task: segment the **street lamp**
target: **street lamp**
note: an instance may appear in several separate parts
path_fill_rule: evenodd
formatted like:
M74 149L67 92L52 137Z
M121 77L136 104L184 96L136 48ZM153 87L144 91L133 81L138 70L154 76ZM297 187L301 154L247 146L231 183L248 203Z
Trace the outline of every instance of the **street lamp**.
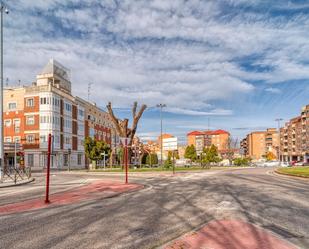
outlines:
M158 106L156 107L160 108L160 118L161 126L161 130L160 134L161 132L160 138L161 152L160 163L162 167L163 165L163 144L162 131L163 127L162 120L162 110L165 106L166 108L166 104L163 104L161 103L156 105Z
M281 126L280 127L280 122L284 120L282 118L278 118L274 120L277 121L278 125L278 131L279 141L278 148L278 152L279 166L281 165L281 136L280 132L281 134L280 130Z
M1 52L0 59L0 85L0 179L2 179L2 171L4 168L4 137L3 118L3 13L4 13L8 14L9 12L6 6L1 1L0 6L0 16L1 22L0 31L1 35L0 42L0 48Z

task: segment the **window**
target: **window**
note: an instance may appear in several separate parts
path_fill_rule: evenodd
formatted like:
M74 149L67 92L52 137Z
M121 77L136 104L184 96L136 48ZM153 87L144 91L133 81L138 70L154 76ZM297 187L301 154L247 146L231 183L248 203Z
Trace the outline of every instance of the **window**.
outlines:
M41 99L40 97L40 103L41 105L45 105L45 104L49 105L51 102L50 98L46 97L42 97Z
M79 111L79 116L84 117L84 111L80 109L79 109L78 113Z
M26 119L26 124L29 125L34 125L35 123L34 116L27 116Z
M65 137L65 144L71 144L71 138L69 137Z
M20 119L14 119L13 121L15 133L19 133L20 131Z
M82 163L82 154L78 154L77 163L79 165L83 164Z
M5 123L5 127L10 127L11 125L11 120L9 119L10 120L5 120L4 123Z
M47 142L47 136L45 135L41 135L40 138L40 142L43 143Z
M9 110L13 110L17 108L17 106L16 102L11 102L13 103L9 103L8 106Z
M34 99L32 98L28 98L26 101L26 106L29 107L33 107L34 105Z
M68 154L64 154L63 156L64 162L64 166L68 166Z
M19 143L20 143L21 140L20 137L14 137L14 142Z
M45 98L40 98L40 103L41 105L46 104L46 98L44 97Z
M7 143L11 143L12 142L11 137L5 137L4 141Z
M65 107L66 111L71 112L72 110L72 106L70 104L66 103L65 102Z
M34 143L35 139L34 135L26 135L26 139L27 143Z
M33 167L34 165L34 155L32 154L28 154L27 157L27 166Z

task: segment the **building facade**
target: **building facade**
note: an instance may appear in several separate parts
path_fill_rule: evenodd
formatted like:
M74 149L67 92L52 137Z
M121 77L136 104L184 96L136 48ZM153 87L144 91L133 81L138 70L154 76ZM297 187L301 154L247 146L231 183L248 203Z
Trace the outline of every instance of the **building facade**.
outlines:
M280 134L281 146L281 160L289 162L294 161L308 161L307 156L307 151L305 145L306 147L306 142L303 138L303 123L302 116L297 116L299 117L292 118L289 122L285 123L285 125L281 130Z
M14 88L8 88L4 90L4 121L5 125L4 130L5 142L18 142L22 144L25 165L37 169L41 169L46 166L47 158L48 136L50 133L53 138L52 147L51 168L60 169L71 167L84 168L86 164L84 149L84 140L86 136L91 136L99 140L103 140L110 144L111 142L111 128L110 121L106 112L100 110L90 103L72 95L71 90L70 71L59 63L51 59L41 73L37 77L36 81L31 86L27 86ZM11 156L7 153L7 157Z
M209 146L214 145L217 147L219 154L221 150L222 151L226 150L228 145L228 140L230 139L230 135L227 131L219 129L220 130L209 131L211 130L205 131L193 131L187 134L187 145L194 145L198 155L202 152L205 147L211 147Z
M274 157L276 158L278 157L279 139L279 135L277 129L273 128L270 128L265 131L258 131L252 132L245 137L240 143L241 149L243 155L251 158L254 160L259 160L265 158L267 154L271 152Z

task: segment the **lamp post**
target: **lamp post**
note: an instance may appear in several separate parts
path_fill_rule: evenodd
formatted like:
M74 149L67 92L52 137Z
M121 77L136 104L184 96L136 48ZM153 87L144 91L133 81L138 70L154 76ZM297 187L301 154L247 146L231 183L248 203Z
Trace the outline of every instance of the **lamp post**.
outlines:
M1 23L0 30L1 34L0 43L0 48L1 52L0 59L0 85L0 179L2 179L2 171L4 168L4 139L3 120L3 15L4 13L8 14L9 12L6 6L1 1L0 6L0 15Z
M163 165L163 144L162 131L163 127L162 116L162 110L165 106L166 108L166 105L161 103L156 105L158 106L156 107L160 108L160 123L161 121L160 126L161 126L160 129L161 127L160 135L160 139L161 155L160 160L161 168Z
M280 121L284 120L282 118L278 118L274 120L277 121L278 125L278 135L279 139L278 148L278 152L279 166L281 165L281 136L280 132L281 134L280 130L281 126L280 128Z

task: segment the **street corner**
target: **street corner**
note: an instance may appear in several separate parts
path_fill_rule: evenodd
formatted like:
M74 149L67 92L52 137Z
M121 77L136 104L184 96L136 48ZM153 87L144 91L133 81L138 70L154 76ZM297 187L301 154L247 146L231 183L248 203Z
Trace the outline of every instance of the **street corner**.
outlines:
M140 190L144 188L144 185L132 183L126 184L118 182L112 181L103 181L99 180L84 186L79 187L75 189L58 193L52 194L49 197L50 203L46 204L43 197L5 205L0 206L0 215L31 211L44 208L49 208L57 206L66 205L72 204L88 200L107 198L113 197L122 194Z
M162 247L165 249L199 249L203 248L220 249L232 248L236 249L296 249L298 248L289 242L275 235L271 232L241 220L216 220L208 223L208 224L196 231L188 233Z
M4 188L18 186L30 183L36 180L34 179L36 178L32 177L31 178L23 180L20 180L16 182L13 180L12 179L8 181L2 182L0 182L0 188Z

